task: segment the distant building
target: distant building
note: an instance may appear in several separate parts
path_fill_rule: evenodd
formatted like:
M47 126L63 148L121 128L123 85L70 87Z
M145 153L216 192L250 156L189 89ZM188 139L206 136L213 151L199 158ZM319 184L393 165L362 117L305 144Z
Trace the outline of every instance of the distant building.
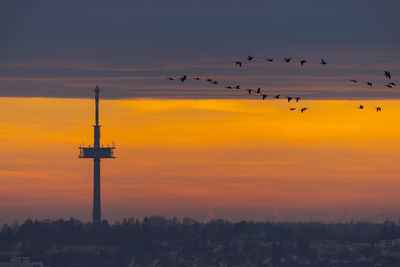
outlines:
M0 267L44 267L43 263L41 262L31 262L29 257L12 257L9 262L0 262Z
M376 247L382 249L387 249L391 248L396 245L396 240L380 240L376 243Z
M92 253L96 254L101 255L102 253L115 254L118 252L119 247L118 246L114 246L94 245L65 245L67 246L63 246L62 251L64 253L77 252Z

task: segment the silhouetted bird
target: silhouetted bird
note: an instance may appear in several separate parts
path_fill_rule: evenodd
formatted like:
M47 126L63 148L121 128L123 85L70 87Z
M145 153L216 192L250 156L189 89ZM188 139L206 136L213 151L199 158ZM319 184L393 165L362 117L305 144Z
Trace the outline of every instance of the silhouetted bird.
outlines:
M388 84L384 85L389 88L392 88L392 85Z
M231 89L233 88L231 86L228 86L224 88Z
M261 93L261 88L258 88L255 92L259 94Z
M280 97L280 95L276 95L275 98L275 99L279 99Z
M308 109L308 108L305 107L300 110L301 112L302 113Z
M254 56L252 56L248 55L247 60L252 61L254 58Z
M388 71L384 71L385 77L389 78L390 80L391 78L391 73Z
M212 82L212 79L206 79L206 81L211 82Z
M328 64L326 63L328 62L323 59L321 59L320 64L324 65Z
M284 61L288 63L291 61L291 58L285 58Z
M174 80L174 78L169 77L166 79L170 80Z
M274 59L272 58L267 58L266 61L271 62L273 62Z
M212 84L218 84L218 82L217 81L213 81Z
M287 97L289 103L293 98L291 97Z
M296 110L296 108L290 108L290 111L292 111Z
M376 111L379 112L381 111L381 107L376 107Z
M249 94L250 95L253 90L254 89L247 89L247 90Z
M235 86L235 89L240 89L240 85L236 85L238 86Z
M184 75L184 76L180 78L181 82L183 82L187 79L187 75Z
M299 97L297 97L295 99L297 103L301 98Z
M359 105L358 109L359 108L360 109L364 109L364 106L363 105Z
M262 100L265 100L266 99L268 95L264 94L262 94Z
M350 82L357 83L358 81L353 79L349 81L352 81Z
M198 77L192 79L196 80L200 80L200 78L196 78Z
M300 62L302 67L307 61L306 60L301 60Z
M240 67L242 67L242 62L238 61L236 61L235 64L236 65Z
M396 83L392 82L388 83L389 85L396 86Z
M370 82L366 82L367 85L371 87L372 87L372 83Z

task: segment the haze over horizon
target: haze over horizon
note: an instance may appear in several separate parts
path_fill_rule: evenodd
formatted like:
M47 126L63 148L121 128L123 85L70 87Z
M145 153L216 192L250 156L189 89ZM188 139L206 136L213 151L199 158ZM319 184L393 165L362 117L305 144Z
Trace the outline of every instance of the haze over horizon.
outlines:
M309 1L268 2L264 1L116 1L111 6L108 1L79 1L57 2L5 1L0 10L0 105L1 119L0 142L5 156L0 163L0 220L11 221L15 219L75 217L85 220L90 218L92 190L92 169L90 161L78 159L78 144L93 142L93 88L98 83L101 89L100 117L103 143L117 142L116 160L102 160L102 201L104 218L109 220L156 215L184 217L206 220L214 218L263 220L272 218L298 220L344 221L368 218L399 218L400 213L398 152L400 148L400 86L386 87L385 70L391 71L395 83L400 83L400 19L396 12L400 9L399 1ZM237 84L249 89L260 87L269 95L302 96L299 103L271 99L263 101L243 90L227 90L223 86ZM193 81L193 77L216 79L222 85L214 86L204 81ZM186 74L191 78L187 82L167 81L166 77L179 77ZM289 107L309 107L306 113L289 112ZM244 62L242 69L234 65L236 59ZM321 57L329 61L325 67L319 64ZM255 56L255 62L246 62L247 55ZM268 56L276 59L273 64L264 61ZM292 57L292 63L283 63L284 57ZM304 58L308 61L303 67L298 62ZM365 81L373 81L373 87L366 86ZM358 79L359 83L351 83L349 79ZM366 110L356 109L362 103ZM379 105L383 112L375 112Z

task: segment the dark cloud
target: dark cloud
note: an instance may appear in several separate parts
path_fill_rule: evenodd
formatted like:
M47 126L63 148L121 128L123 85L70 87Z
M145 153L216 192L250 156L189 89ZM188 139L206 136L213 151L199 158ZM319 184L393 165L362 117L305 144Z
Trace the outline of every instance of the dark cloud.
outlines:
M224 93L212 92L212 87L192 88L173 87L163 79L167 76L176 76L185 73L196 75L215 76L245 83L249 86L265 86L283 90L295 90L298 82L300 95L305 85L327 92L325 97L337 97L340 91L331 90L336 80L338 87L351 76L358 79L370 75L381 85L385 80L378 78L383 69L389 68L395 75L399 72L400 44L400 20L395 11L400 9L400 2L395 0L333 1L210 1L179 0L163 1L146 0L138 1L46 1L4 1L0 13L0 96L87 97L91 93L83 93L97 81L110 92L105 94L110 98L143 97L192 97L197 98L224 97ZM291 56L297 61L304 57L310 60L309 68L305 70L280 65L272 68L261 65L260 59L267 57L282 57ZM234 60L243 58L249 54L254 54L259 62L239 73L231 64ZM321 57L329 59L328 73L317 63ZM312 83L318 77L326 80L326 83ZM272 76L281 76L281 81L273 80ZM369 95L382 96L381 91ZM397 97L395 93L383 97Z

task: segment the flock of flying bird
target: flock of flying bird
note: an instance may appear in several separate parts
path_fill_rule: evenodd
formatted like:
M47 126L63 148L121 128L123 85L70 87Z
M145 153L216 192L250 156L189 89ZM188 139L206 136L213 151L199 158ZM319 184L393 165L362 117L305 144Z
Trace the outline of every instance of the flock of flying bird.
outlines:
M389 82L384 85L389 88L392 88L397 85L396 84L395 82ZM390 72L388 71L384 71L384 74L387 79L391 80L392 76ZM373 83L369 81L365 82L365 84L370 87L374 86L373 85ZM382 111L382 108L380 107L376 107L376 111L378 112ZM354 83L358 83L360 81L353 79L349 80ZM359 105L358 109L364 109L365 106L363 105Z
M261 92L261 88L254 89L248 88L246 90L250 96L253 92L253 94L258 94L261 98L263 100L267 99L269 95L265 94ZM166 78L169 80L181 80L179 81L184 82L189 79L187 75L182 75L184 76L176 78L170 77ZM296 97L286 96L287 102L296 101L297 104L301 99L301 97ZM297 109L293 107L290 107L289 110L292 111L298 110L302 113L309 109L304 107ZM233 86L229 85L224 87L227 89L235 89L240 90L242 86L238 85ZM210 78L204 79L204 80L218 86L219 82ZM244 65L242 61L235 61L234 63L236 67L241 67ZM384 71L385 77L391 80L392 76L389 71ZM385 84L386 87L391 88L397 84L393 82L388 82L390 83ZM254 61L254 56L248 55L246 59L249 62ZM289 57L285 57L283 62L289 63L293 60ZM273 99L281 99L281 95L277 94L272 96ZM321 58L320 63L322 65L327 65L327 61ZM308 60L302 59L299 63L303 66ZM266 58L266 62L274 62L274 58ZM374 83L367 81L369 82L365 82L367 86L372 87ZM382 111L382 107L376 107L376 112ZM194 77L193 80L201 81L202 79L198 77ZM353 79L349 80L354 83L358 83L360 81ZM364 109L365 105L359 105L358 109Z
M235 65L241 67L243 66L243 62L241 61L235 61ZM288 57L285 57L284 60L284 62L289 63L291 62L292 58ZM247 60L248 61L254 61L254 56L252 56L248 55ZM327 61L323 59L321 59L320 62L321 65L327 65ZM307 64L307 60L303 59L300 62L301 66L303 66L306 62ZM274 58L266 58L266 60L264 61L273 62L274 60Z

